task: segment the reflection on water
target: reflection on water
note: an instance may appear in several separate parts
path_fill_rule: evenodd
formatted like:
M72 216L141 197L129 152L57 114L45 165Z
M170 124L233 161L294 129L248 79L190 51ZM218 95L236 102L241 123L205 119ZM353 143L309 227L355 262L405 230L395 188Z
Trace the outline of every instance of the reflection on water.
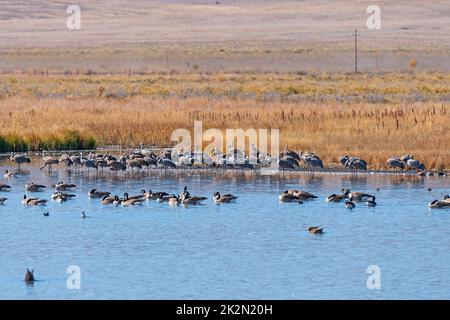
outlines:
M450 298L450 250L450 210L429 210L426 203L450 193L450 178L376 174L359 175L333 174L260 176L251 172L146 170L118 173L60 169L51 173L27 167L30 173L1 182L10 184L13 189L0 195L9 199L0 209L1 226L0 245L0 298L48 299L52 298L181 299L305 299L361 298L368 299L411 298ZM191 194L209 197L203 206L185 208L149 201L132 208L100 205L100 199L88 199L87 194L93 187L120 195L126 192L137 194L141 189L179 193L187 185ZM76 199L62 204L50 201L46 207L24 207L21 203L25 184L31 181L47 185L62 181L77 184ZM325 203L325 197L343 188L375 194L378 205L373 209L357 202L355 210L346 210L342 203ZM320 197L300 205L292 203L280 204L277 199L280 192L293 188L306 190ZM81 290L70 290L66 288L67 268L70 264L81 267ZM381 270L381 290L369 290L366 285L368 265L378 265ZM215 205L211 200L214 191L240 196L235 204ZM37 282L31 287L25 285L23 279L26 268L34 269ZM325 234L317 236L307 233L307 226L324 226ZM49 190L32 195L48 199L53 191ZM0 169L15 167L8 162L2 162ZM81 211L85 211L89 218L80 218ZM50 217L43 217L43 211L49 211Z

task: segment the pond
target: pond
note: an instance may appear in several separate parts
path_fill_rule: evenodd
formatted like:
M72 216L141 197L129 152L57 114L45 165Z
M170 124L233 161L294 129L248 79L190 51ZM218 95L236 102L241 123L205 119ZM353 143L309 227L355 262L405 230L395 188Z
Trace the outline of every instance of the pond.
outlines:
M58 168L52 172L39 171L37 161L23 168L29 172L10 179L1 178L1 182L11 186L11 192L0 192L0 196L9 198L0 208L1 227L0 238L0 299L408 299L450 299L450 209L428 209L428 203L450 193L450 178L392 174L361 174L357 176L336 173L263 176L249 172L161 170L157 169L116 173ZM100 199L90 199L86 194L94 188L122 196L124 192L137 195L142 189L179 194L185 185L192 195L209 197L202 205L185 208L152 201L131 207L102 205ZM61 181L77 184L76 198L61 204L51 200L52 188L30 195L49 200L46 206L25 206L21 203L25 184L31 181L49 186ZM329 203L324 200L330 194L339 192L344 187L356 191L362 191L376 195L377 207L370 207L358 202L353 210L346 209L342 203ZM300 204L278 202L278 194L292 188L305 190L317 195L317 199ZM234 194L239 197L235 203L216 205L211 198L215 191ZM79 267L79 289L70 289L67 270L69 266ZM379 289L367 285L371 266L378 268ZM36 280L33 285L27 285L23 280L27 268L33 269ZM307 231L308 226L324 226L324 234L312 234ZM14 169L14 165L6 159L0 162L0 169ZM81 216L82 210L88 215L84 220Z

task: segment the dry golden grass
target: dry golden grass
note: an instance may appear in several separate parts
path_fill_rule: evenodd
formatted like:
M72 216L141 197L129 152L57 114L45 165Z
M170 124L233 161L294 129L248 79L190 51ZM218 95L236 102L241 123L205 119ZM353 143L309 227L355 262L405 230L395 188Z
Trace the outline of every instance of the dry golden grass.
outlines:
M71 99L39 99L11 97L0 100L0 109L2 113L0 120L0 135L16 135L21 137L33 148L39 148L39 138L58 135L65 130L77 130L85 136L94 136L98 145L111 145L136 146L140 144L164 146L171 145L170 139L173 129L184 128L192 130L194 120L203 120L203 129L249 128L262 129L279 128L281 135L281 146L287 145L292 149L315 152L321 156L327 164L334 163L339 155L346 154L358 156L367 160L372 168L383 168L388 157L405 153L414 154L417 159L424 161L428 168L450 168L450 132L449 127L450 105L438 103L390 104L371 104L367 103L347 104L333 102L324 104L275 101L259 101L252 99L217 99L204 97L190 98L162 98L138 96L134 98L120 99L89 98Z

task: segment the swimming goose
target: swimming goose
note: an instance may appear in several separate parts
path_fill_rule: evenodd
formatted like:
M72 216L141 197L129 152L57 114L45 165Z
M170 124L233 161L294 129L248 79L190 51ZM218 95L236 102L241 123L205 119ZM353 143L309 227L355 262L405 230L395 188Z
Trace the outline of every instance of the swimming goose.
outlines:
M77 195L65 193L60 191L56 191L58 192L54 192L51 197L53 201L54 200L59 200L60 198L64 201L75 197Z
M121 205L121 204L123 200L124 199L120 199L119 196L115 195L117 196L114 196L114 199L113 204L116 205Z
M4 203L7 199L8 198L0 197L0 205L3 205Z
M56 190L59 191L67 191L65 190L76 188L76 186L75 184L71 184L62 182L59 182L55 187Z
M29 284L33 283L35 281L34 274L33 275L34 271L34 270L29 271L29 269L27 269L26 272L24 279L25 282Z
M194 196L195 197L189 196L188 196L185 194L183 194L180 198L182 204L187 205L200 205L202 201L206 200L208 198L204 197Z
M310 233L315 234L322 234L323 232L323 228L321 228L317 226L318 227L309 227L308 230Z
M300 200L300 198L292 194L289 194L288 191L284 191L283 193L279 195L279 201L282 202L297 202L300 204L304 203Z
M117 196L115 197L110 196L106 195L102 198L101 204L102 203L103 205L112 204L113 204L116 199Z
M366 206L373 207L374 207L378 204L375 201L375 196L373 196L368 200L367 200L366 204L368 205Z
M161 196L168 196L169 194L165 192L152 192L152 190L149 190L147 193L145 189L144 189L141 191L144 196L147 200L156 200Z
M187 189L187 186L184 186L183 192L181 192L179 196L180 198L184 195L186 198L190 197L190 194Z
M45 205L47 201L48 200L43 199L33 198L27 198L27 197L25 194L22 200L22 204L30 206L31 205Z
M25 186L25 190L28 192L39 192L44 191L41 189L47 188L45 187L47 186L43 185L36 184L32 182L30 183L29 183Z
M133 205L140 204L145 200L141 198L128 198L128 194L126 192L124 195L124 198L121 203L123 207L124 206L128 206Z
M318 197L308 192L300 190L290 189L291 190L287 190L287 193L291 194L297 197L301 200L310 200Z
M429 203L429 207L432 208L450 208L450 201L442 200L433 200L433 201Z
M214 201L216 204L223 203L228 203L233 202L239 197L233 196L235 195L229 194L222 195L218 192L215 192L213 197Z
M124 193L124 199L134 200L135 199L141 199L145 197L144 194L142 194L134 196L129 196L129 194L128 193Z
M348 194L348 199L349 197L350 201L365 201L369 199L370 198L375 197L371 195L361 192L352 192Z
M91 198L102 198L106 195L109 196L110 194L110 192L99 191L95 188L90 191L89 190L88 196Z
M347 190L342 194L338 194L340 195L334 194L333 194L327 197L326 200L328 202L339 202L348 197L349 191Z
M16 175L16 173L14 172L10 172L10 171L6 169L4 172L4 177L8 179L11 178L15 177Z
M450 202L450 195L445 195L443 201L448 202Z
M9 191L11 188L11 186L4 184L0 183L0 191Z
M351 209L355 208L355 204L351 201L346 201L344 205L346 207L344 208Z
M178 196L174 196L172 197L173 196L169 197L167 202L168 202L169 205L174 206L172 205L176 205L178 206L181 202L181 198Z

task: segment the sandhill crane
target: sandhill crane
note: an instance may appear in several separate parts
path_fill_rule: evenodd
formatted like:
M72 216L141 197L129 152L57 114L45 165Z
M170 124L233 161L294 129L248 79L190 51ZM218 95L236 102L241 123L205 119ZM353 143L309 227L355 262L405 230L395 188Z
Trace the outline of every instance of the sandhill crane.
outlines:
M392 168L396 171L399 169L403 169L405 168L405 164L400 158L396 157L392 157L388 159L387 160L386 164L391 168Z
M11 152L10 159L10 160L18 164L18 170L20 170L21 164L24 163L31 163L31 159L25 155L18 154L12 153Z
M324 169L323 163L321 159L317 155L313 154L305 154L307 155L302 155L301 157L307 164L310 169L311 167L313 172L316 167L319 168Z
M51 156L45 156L42 158L43 164L40 168L40 170L42 170L46 167L48 166L48 170L50 173L51 169L51 166L54 165L58 165L59 161L59 159L57 159Z
M409 168L419 170L425 170L425 165L419 161L414 159L411 159L411 158L407 160L406 163L407 164Z

